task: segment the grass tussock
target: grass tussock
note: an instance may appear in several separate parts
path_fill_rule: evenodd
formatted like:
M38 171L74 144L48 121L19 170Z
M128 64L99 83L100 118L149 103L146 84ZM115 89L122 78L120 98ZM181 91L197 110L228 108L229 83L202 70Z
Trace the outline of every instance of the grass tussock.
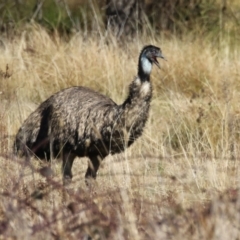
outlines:
M230 47L225 39L220 48L206 39L192 41L187 36L184 40L143 38L124 47L118 47L114 41L108 45L92 36L86 39L77 34L67 42L60 39L57 34L51 36L42 28L31 26L28 31L22 32L21 36L9 41L3 41L0 62L0 154L1 170L0 193L1 197L0 212L0 234L6 239L90 239L152 239L238 239L240 235L239 224L239 155L240 127L239 112L240 90L239 81L240 71L239 46ZM11 154L13 138L21 124L40 103L56 91L71 86L80 85L92 88L110 97L118 103L122 102L128 91L128 86L137 71L137 62L140 49L148 42L160 46L168 61L161 63L162 69L153 68L152 78L154 93L149 120L143 135L132 147L122 154L108 157L103 163L96 182L91 190L84 186L84 175L87 164L87 159L79 159L74 162L73 171L73 182L66 190L62 186L61 181L60 164L55 160L48 164L32 160L19 159Z

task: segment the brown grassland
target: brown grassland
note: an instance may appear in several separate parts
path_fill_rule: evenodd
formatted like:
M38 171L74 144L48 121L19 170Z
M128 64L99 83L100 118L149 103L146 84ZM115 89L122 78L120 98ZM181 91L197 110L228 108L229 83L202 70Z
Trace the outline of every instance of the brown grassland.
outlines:
M122 47L117 45L113 38L107 45L103 37L90 36L86 40L80 35L75 35L68 41L62 40L57 34L51 36L41 27L33 25L11 40L2 42L0 52L0 198L0 233L2 239L176 239L240 239L240 199L239 195L240 125L240 48L226 37L215 42L203 37L193 38L186 36L180 40L175 37L143 37ZM73 166L73 181L66 191L62 186L60 164L54 159L48 164L38 161L18 158L12 154L12 144L17 130L30 113L44 100L57 91L70 86L79 85L90 87L110 97L118 103L122 103L128 92L128 85L136 74L138 55L142 47L150 43L160 47L168 62L161 61L161 70L154 67L151 78L154 87L154 91L150 115L143 136L122 154L111 156L104 160L94 185L90 190L85 186L84 177L88 159L77 159Z

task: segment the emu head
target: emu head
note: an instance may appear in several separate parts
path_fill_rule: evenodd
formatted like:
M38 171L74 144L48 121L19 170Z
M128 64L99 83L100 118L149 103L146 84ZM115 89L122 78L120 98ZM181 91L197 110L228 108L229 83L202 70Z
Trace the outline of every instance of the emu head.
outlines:
M143 72L144 75L148 75L150 74L152 69L152 65L153 63L156 65L160 68L160 65L157 59L158 58L166 59L163 56L160 48L152 45L148 45L143 48L140 54L139 61L139 72Z

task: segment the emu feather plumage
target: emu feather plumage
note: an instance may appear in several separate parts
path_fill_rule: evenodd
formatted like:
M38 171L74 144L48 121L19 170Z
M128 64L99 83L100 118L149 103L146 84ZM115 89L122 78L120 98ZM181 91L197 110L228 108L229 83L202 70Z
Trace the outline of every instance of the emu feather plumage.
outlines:
M54 94L40 105L25 121L17 133L14 147L20 156L24 156L35 155L39 158L48 160L52 157L57 158L62 158L63 162L62 167L65 180L72 178L72 165L75 158L85 156L89 157L90 161L85 177L89 177L96 178L97 171L102 160L109 154L114 154L123 151L133 143L142 133L148 117L152 93L152 86L150 80L150 74L153 63L159 66L157 57L164 58L161 52L160 48L150 45L143 48L140 54L138 65L138 75L132 82L129 87L129 94L126 100L121 105L117 105L114 101L107 97L86 87L71 87Z

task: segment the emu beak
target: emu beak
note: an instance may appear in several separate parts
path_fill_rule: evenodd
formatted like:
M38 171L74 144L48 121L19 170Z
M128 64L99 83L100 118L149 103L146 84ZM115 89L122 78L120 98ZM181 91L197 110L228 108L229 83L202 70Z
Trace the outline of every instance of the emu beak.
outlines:
M155 56L152 58L153 62L154 64L155 62L155 65L159 68L161 68L159 63L157 59L157 57L160 58L161 58L167 61L166 58L161 54L163 53L160 53L156 56Z

